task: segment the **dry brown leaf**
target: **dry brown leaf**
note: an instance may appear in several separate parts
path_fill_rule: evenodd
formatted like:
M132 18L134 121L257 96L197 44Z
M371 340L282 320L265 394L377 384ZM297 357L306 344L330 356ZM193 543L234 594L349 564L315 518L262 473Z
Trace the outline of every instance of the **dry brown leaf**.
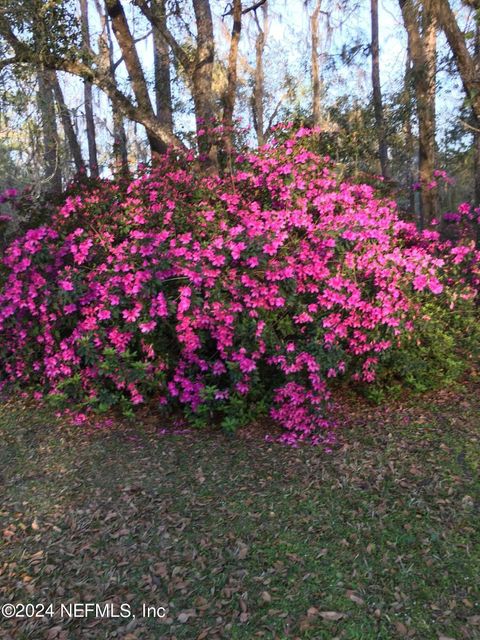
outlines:
M347 615L344 613L332 611L326 611L324 612L319 612L320 618L321 616L324 620L331 621L337 621L345 617Z
M247 557L249 549L247 545L241 541L238 541L237 544L238 549L237 554L237 556L239 560L243 560Z
M396 622L395 624L396 630L402 637L406 637L408 634L408 629L404 624L400 622Z
M191 618L197 617L196 616L196 612L193 608L189 610L181 611L177 618L178 621L183 624L187 622Z
M154 575L164 578L168 577L168 571L166 563L162 562L158 562L160 563L156 563L153 567L153 571Z
M197 609L201 610L205 610L209 608L209 604L207 599L201 596L197 596L195 599L195 605Z
M313 617L311 617L305 616L307 617L302 617L299 622L299 630L302 632L306 631L311 628L314 623L313 621Z
M364 605L365 601L357 594L353 591L351 590L347 590L346 594L349 599L356 604L360 605Z

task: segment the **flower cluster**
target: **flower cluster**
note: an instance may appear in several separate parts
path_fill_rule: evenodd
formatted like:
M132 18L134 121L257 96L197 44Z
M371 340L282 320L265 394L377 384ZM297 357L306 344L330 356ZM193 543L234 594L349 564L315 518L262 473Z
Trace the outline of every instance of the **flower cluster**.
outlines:
M448 175L445 170L436 169L433 173L433 177L431 181L427 183L423 182L427 190L432 190L436 188L441 184L450 186L455 184L455 179ZM422 186L422 182L421 180L412 184L411 188L415 191L421 190Z
M457 224L462 223L466 223L467 225L471 223L478 224L480 223L480 208L473 208L470 204L466 202L462 202L457 208L457 210L453 212L447 212L443 214L443 221L449 223L453 223Z
M9 188L0 193L0 204L7 202L16 198L18 194L17 190L13 188Z
M478 281L478 256L473 246L457 247L454 255L440 245L436 232L418 233L411 224L399 220L395 203L377 199L371 186L338 181L331 161L308 150L308 130L301 130L289 138L236 158L234 172L226 177L200 175L194 158L166 157L161 165L126 184L105 180L89 190L69 196L48 225L30 230L10 245L3 260L6 276L0 294L0 385L15 383L31 386L43 394L78 403L78 407L105 410L114 405L127 410L153 399L161 406L181 405L193 415L222 420L227 427L252 404L266 404L271 416L286 430L281 440L292 445L302 440L330 447L335 436L329 416L331 379L346 373L361 381L372 381L379 356L407 332L413 332L424 296L449 295L448 264L469 264L473 276L462 284L462 295L475 296Z

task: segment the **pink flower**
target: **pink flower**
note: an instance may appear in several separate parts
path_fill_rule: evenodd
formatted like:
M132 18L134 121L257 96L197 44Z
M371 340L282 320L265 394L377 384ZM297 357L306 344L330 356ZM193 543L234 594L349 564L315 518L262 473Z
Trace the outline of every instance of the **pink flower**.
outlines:
M139 327L141 332L144 333L149 333L154 330L157 324L155 321L148 321L150 322L140 323Z
M77 310L77 306L75 304L71 303L72 304L65 305L63 309L64 313L68 315L73 313Z
M74 289L73 283L69 280L60 280L59 283L60 288L66 291L73 291Z
M443 286L439 281L437 278L430 278L428 285L429 289L435 294L440 294L443 290Z
M424 290L428 283L428 280L426 276L422 274L420 274L414 278L413 283L414 288L418 290Z
M111 312L107 309L100 309L97 315L100 320L110 319L111 317Z
M139 318L141 311L141 305L137 304L136 304L133 309L127 309L121 312L124 319L128 322L134 322Z

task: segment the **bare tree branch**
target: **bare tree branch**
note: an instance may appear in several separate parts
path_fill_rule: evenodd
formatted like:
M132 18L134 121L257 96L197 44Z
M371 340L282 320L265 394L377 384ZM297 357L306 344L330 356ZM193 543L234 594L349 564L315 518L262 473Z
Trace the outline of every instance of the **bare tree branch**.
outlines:
M267 0L258 0L258 1L249 7L242 9L242 15L244 15L252 11L255 11L267 2ZM222 14L222 18L226 17L233 14L234 11L232 3L229 3L228 7L230 7Z
M160 33L164 37L178 61L187 73L192 73L192 63L185 51L179 44L169 29L159 20L145 0L133 0L134 4L138 7L147 19Z
M0 61L0 71L7 67L8 66L15 63L22 62L15 56L1 60Z
M45 68L55 70L64 71L91 82L104 91L115 104L123 116L144 126L148 132L162 140L167 144L177 148L186 149L185 145L170 131L157 120L152 110L147 108L141 104L135 106L128 97L119 90L113 78L102 69L95 69L81 62L62 58L48 52L43 52L40 61L38 52L31 50L29 46L22 42L16 37L7 21L3 20L0 11L0 31L15 52L15 62L30 64L37 67L41 62Z

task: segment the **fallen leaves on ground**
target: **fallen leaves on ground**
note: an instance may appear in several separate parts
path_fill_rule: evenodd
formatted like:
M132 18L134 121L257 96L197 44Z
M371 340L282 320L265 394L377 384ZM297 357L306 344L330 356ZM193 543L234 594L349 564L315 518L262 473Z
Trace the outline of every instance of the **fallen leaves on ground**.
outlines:
M144 640L267 639L398 638L475 640L480 626L480 541L478 531L480 492L477 461L480 453L479 404L471 390L462 397L447 393L434 400L376 408L357 402L338 407L344 422L339 449L329 456L314 448L287 448L263 442L261 425L256 435L251 427L233 440L213 431L158 437L159 424L150 417L141 428L121 423L109 433L89 433L60 424L48 412L12 402L0 406L2 497L0 508L0 603L94 602L118 607L127 602L136 618L39 618L6 620L0 628L0 639L79 640L118 638ZM142 603L158 611L164 606L165 617L142 617Z

